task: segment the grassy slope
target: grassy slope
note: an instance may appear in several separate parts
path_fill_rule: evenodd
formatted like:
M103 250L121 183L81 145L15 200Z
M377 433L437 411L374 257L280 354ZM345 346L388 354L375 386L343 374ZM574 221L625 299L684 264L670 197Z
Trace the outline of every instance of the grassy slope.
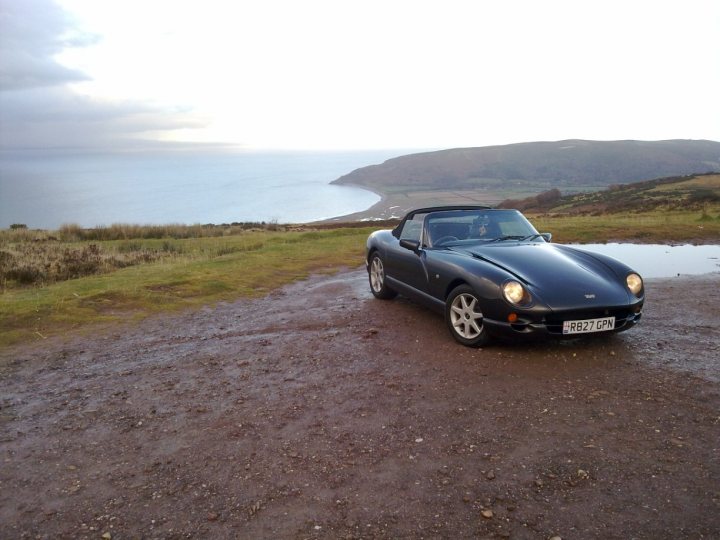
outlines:
M586 243L627 242L671 244L676 243L720 244L720 218L714 218L710 216L720 216L720 208L715 208L707 220L702 211L662 210L639 213L629 212L598 215L576 215L540 214L526 213L530 220L540 232L553 232L553 242L566 243Z
M720 205L720 174L707 174L703 175L666 178L616 186L597 192L569 195L555 201L541 202L542 196L527 199L523 201L508 202L510 206L518 207L525 210L542 211L548 213L581 214L596 213L614 213L630 211L645 212L663 209L696 209Z
M261 295L292 281L306 277L311 273L331 272L343 267L356 267L362 263L365 240L371 228L344 228L333 230L302 232L253 233L249 244L247 235L213 238L175 240L184 254L170 259L126 268L106 274L73 279L42 287L6 289L0 297L0 346L61 333L71 328L83 327L90 323L108 323L131 319L140 319L156 312L177 310L245 297Z
M538 229L552 231L557 242L630 241L666 243L673 242L720 243L720 174L709 174L687 177L667 178L616 186L597 192L570 195L554 199L547 199L541 195L521 200L505 200L500 206L518 208L530 217Z

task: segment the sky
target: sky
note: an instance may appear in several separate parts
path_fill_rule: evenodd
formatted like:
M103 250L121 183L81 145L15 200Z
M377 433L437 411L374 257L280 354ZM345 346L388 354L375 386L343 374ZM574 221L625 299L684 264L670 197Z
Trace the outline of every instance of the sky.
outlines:
M33 148L152 148L172 143L221 143L249 149L345 150L350 149L437 149L578 138L600 140L720 139L720 3L716 0L543 0L381 0L0 0L0 149Z

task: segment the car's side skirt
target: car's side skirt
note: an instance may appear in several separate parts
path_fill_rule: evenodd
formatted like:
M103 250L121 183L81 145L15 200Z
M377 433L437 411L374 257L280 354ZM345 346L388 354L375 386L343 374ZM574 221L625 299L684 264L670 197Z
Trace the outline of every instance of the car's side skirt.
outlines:
M445 308L445 303L443 301L415 288L397 280L389 276L386 276L386 281L390 287L399 293L429 308L442 314L444 314Z

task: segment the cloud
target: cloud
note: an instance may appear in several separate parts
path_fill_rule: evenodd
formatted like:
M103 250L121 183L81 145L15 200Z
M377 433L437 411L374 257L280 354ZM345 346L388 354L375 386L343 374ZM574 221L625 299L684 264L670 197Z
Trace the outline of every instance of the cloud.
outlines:
M61 85L66 83L87 80L87 75L59 64L53 57L68 46L86 46L98 41L96 36L81 33L73 27L73 22L60 7L46 0L0 0L0 90L7 91Z
M132 146L132 141L141 136L169 130L201 128L204 124L183 111L168 111L133 102L113 103L102 103L75 94L65 88L44 88L26 90L22 92L0 92L0 148L35 148Z
M206 124L192 116L191 111L159 107L133 101L103 102L75 93L69 85L90 79L86 74L62 65L54 57L68 47L84 47L97 43L99 37L81 31L70 16L51 0L0 0L0 149L26 148L107 147L127 146L140 137L167 131L200 128Z

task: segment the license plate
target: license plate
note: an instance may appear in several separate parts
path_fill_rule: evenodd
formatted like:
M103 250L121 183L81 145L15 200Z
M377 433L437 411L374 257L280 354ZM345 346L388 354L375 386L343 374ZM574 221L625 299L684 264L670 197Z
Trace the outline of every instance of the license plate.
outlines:
M564 321L563 326L563 334L575 334L608 331L615 328L615 317L604 317L606 318L588 319L584 320Z

